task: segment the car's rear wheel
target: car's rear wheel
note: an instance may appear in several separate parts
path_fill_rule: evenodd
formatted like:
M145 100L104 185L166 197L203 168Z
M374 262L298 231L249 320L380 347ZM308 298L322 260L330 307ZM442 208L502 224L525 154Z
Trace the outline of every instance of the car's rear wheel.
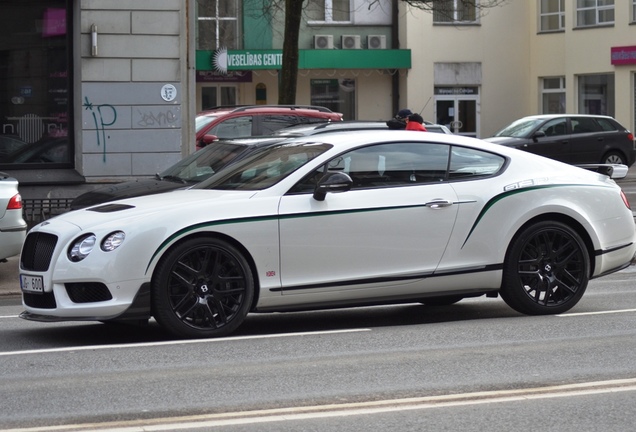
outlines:
M544 221L532 225L526 228L515 237L509 249L504 266L503 282L500 293L502 297L509 306L521 313L535 315L562 313L573 307L581 298L589 282L590 263L584 242L575 230L562 223L554 221Z
M621 153L612 151L612 152L607 153L603 158L601 162L601 163L608 164L622 164L626 165L627 163L626 159Z
M152 284L152 294L153 314L160 325L179 337L196 338L219 337L231 333L242 323L250 308L254 294L254 282L252 272L247 261L238 249L225 241L211 237L189 239L169 251L159 262Z

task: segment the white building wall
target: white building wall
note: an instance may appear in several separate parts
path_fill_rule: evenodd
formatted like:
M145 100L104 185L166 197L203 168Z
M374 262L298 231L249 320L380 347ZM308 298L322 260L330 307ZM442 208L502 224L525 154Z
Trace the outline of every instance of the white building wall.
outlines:
M435 121L435 103L434 89L436 85L479 86L480 136L489 136L511 120L526 115L530 107L530 78L529 61L530 41L528 36L531 25L527 18L530 10L530 2L507 2L503 7L488 9L478 25L434 25L431 12L401 6L400 17L400 42L412 51L412 68L403 82L401 98L403 107L419 112L424 107L422 114L426 120ZM481 82L458 82L454 76L435 77L434 71L438 63L437 70L459 71L473 68L472 63L481 65ZM445 68L444 63L457 66Z
M80 74L80 96L75 100L81 102L76 108L76 124L82 129L75 149L78 156L77 169L89 182L118 182L137 176L149 176L166 168L179 160L194 147L192 135L194 100L193 72L187 66L187 58L191 58L194 52L188 35L190 2L181 0L82 0L80 4L80 35L79 40ZM97 54L92 53L92 27L97 27ZM165 91L171 88L176 91L169 97Z

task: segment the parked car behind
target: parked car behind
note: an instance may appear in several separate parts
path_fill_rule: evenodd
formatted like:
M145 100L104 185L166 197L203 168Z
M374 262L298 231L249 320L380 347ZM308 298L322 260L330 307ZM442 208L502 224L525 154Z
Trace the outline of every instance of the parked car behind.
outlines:
M23 218L21 195L18 190L18 181L7 174L0 172L0 261L4 261L7 258L19 254L25 238L26 237L27 225Z
M277 130L291 125L342 121L342 114L334 112L324 107L300 105L255 105L251 106L243 106L219 107L198 113L195 124L197 147L202 147L218 139L268 135Z
M636 161L636 151L633 134L610 116L569 114L541 115L525 117L515 121L498 132L492 137L484 140L494 143L516 148L571 164L622 164L630 166Z
M295 137L342 131L367 130L379 129L380 130L389 130L385 121L344 121L342 122L325 123L306 125L299 125L286 127L278 130L272 133L273 136L278 136ZM453 134L445 125L433 124L426 122L425 126L428 132Z
M105 186L85 193L79 196L72 201L70 206L71 210L75 210L102 203L120 199L160 193L191 186L205 179L226 165L241 159L262 147L279 142L285 138L273 138L251 138L232 140L221 140L194 153L180 161L176 164L157 174L152 179L142 179Z
M189 156L162 172L157 174L151 179L143 179L105 186L82 194L71 202L71 211L102 203L120 199L165 192L190 186L204 180L224 166L244 158L255 150L294 137L320 134L332 132L376 129L389 130L385 122L377 121L372 122L362 121L325 122L308 125L298 125L279 130L266 137L241 138L232 140L218 140ZM432 132L451 134L450 130L442 125L425 125Z

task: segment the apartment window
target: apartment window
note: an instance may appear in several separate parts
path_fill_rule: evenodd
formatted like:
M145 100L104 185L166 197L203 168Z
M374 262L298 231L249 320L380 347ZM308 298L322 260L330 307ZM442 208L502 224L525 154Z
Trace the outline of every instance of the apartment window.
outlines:
M477 0L466 2L462 0L433 0L433 23L474 23L477 19L477 6L479 2Z
M215 50L220 48L239 49L239 22L240 0L197 0L197 49L206 50Z
M632 22L636 22L636 0L632 0L632 5L631 10L632 8L631 15L631 20Z
M351 22L351 0L308 0L306 7L304 11L307 16L308 21L327 22Z
M577 0L577 26L579 27L605 25L614 23L614 0Z
M540 32L561 31L565 29L565 16L564 12L565 8L564 4L565 0L540 0Z
M604 74L602 75L582 75L578 77L578 98L579 102L578 113L583 114L587 114L608 115L613 117L615 114L615 87L613 74Z
M558 114L565 113L565 77L551 77L541 79L542 84L541 88L542 96L542 114Z

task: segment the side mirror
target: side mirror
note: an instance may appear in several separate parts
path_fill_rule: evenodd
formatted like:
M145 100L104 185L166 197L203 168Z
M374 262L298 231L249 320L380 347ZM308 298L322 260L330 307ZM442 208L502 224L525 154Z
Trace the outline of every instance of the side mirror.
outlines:
M546 137L546 133L543 131L538 131L534 133L532 137L535 142L538 138L541 138Z
M325 198L327 193L332 192L342 192L350 190L353 184L351 177L347 174L343 172L327 172L319 181L314 191L313 198L318 201L323 201Z
M219 138L215 135L204 135L201 141L203 145L204 146L210 144L215 141L219 140Z

